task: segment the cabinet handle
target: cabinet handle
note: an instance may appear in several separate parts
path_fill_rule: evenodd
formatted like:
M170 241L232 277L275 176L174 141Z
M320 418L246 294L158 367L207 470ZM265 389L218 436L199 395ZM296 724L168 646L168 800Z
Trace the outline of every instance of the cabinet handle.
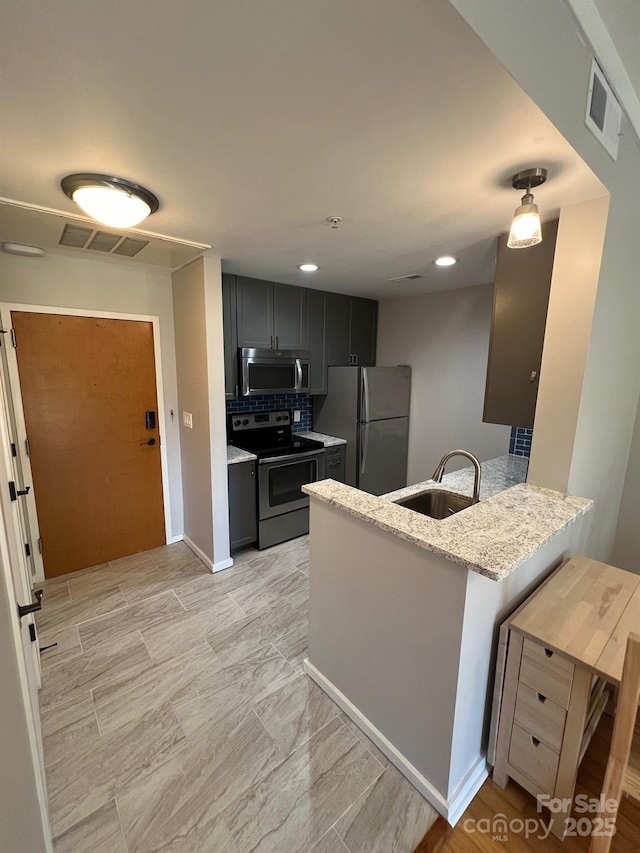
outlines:
M539 693L537 693L537 698L540 703L543 704L546 702L546 698L543 694Z
M354 361L354 364L357 365L358 363L358 355L356 354L355 353L353 357Z
M540 743L540 740L532 736L531 735L531 740L532 744L534 747L538 747Z
M279 337L277 334L275 337L275 348L278 349L279 349Z
M546 648L545 647L544 651L547 658L551 658L552 657L554 653L553 650Z

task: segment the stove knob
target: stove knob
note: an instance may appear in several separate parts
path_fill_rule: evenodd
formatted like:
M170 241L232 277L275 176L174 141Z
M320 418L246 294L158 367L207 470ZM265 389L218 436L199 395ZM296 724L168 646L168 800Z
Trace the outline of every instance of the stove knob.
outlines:
M279 422L280 421L282 420L282 417L280 416L276 416L275 420Z
M248 419L244 419L242 422L243 425L247 425L249 424L249 420Z
M239 420L235 420L234 422L234 426L238 427L241 423L241 421Z

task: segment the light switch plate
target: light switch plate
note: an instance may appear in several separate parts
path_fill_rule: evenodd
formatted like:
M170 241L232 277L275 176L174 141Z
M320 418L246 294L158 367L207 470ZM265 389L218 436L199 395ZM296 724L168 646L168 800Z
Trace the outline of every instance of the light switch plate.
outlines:
M192 413L186 412L183 411L183 426L192 429L193 425L192 420Z
M293 421L298 424L301 420L301 414L300 410L294 410L293 415Z

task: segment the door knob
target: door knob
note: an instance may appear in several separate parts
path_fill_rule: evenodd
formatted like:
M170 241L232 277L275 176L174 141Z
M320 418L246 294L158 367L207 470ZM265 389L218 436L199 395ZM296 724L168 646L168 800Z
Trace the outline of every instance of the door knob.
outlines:
M18 609L19 619L31 613L33 613L42 609L42 605L43 589L33 591L37 601L27 605L18 605Z
M150 438L140 443L140 446L146 445L149 446L154 446L156 442L155 438Z

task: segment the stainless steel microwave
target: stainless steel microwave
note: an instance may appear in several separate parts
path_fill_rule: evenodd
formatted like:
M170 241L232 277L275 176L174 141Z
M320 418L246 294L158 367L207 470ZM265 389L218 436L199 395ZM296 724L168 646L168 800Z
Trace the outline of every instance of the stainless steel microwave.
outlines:
M309 352L302 350L281 350L242 348L240 354L241 390L242 396L253 396L257 395L307 392L309 388Z

